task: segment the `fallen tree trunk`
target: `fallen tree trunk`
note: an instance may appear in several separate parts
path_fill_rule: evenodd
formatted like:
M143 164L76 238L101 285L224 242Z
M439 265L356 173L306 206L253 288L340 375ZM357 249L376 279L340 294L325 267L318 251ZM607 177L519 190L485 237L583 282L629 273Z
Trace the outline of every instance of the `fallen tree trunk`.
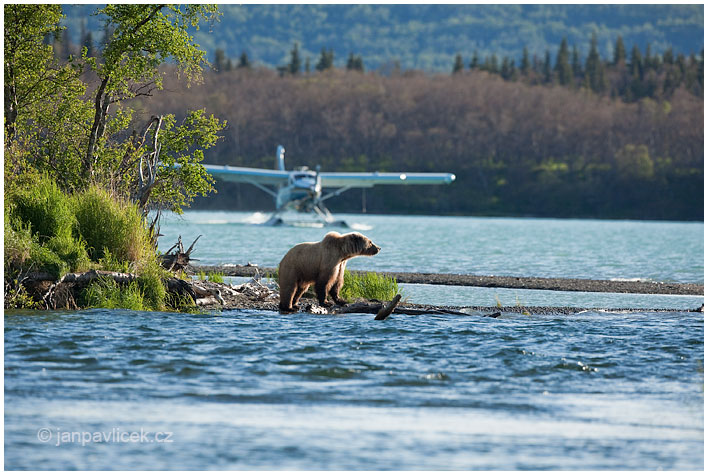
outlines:
M393 312L395 308L398 304L401 299L401 295L397 294L391 302L385 307L380 310L375 317L375 320L385 320Z

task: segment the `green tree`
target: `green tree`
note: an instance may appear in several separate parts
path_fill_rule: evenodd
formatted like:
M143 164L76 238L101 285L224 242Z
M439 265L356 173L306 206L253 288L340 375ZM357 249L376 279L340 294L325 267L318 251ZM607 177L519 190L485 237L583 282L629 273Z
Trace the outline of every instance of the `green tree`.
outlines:
M526 76L529 74L530 66L530 62L528 50L526 46L525 46L523 50L523 53L521 62L520 67L520 71L522 75Z
M323 47L321 51L321 55L317 64L316 65L316 69L319 71L324 71L333 67L334 63L334 54L333 49L327 50Z
M481 69L490 73L494 74L498 74L499 72L498 60L497 55L493 53L491 56L485 58L485 61Z
M133 110L126 104L133 98L150 95L151 89L162 87L162 74L157 69L165 60L171 60L179 72L189 80L199 79L205 56L187 33L187 27L197 27L199 19L215 15L217 9L211 6L179 7L175 6L109 5L102 10L113 33L103 52L102 60L85 55L61 67L55 63L51 46L43 44L43 38L49 33L60 31L61 7L49 5L12 5L6 9L5 21L6 155L15 168L31 167L49 174L66 191L83 189L90 181L139 204L146 213L149 208L167 208L178 212L197 194L202 194L211 189L211 178L200 164L204 149L213 146L224 123L202 111L190 112L179 126L172 115L156 116L141 128L133 119ZM90 68L98 77L100 84L90 90L82 80L84 67Z
M543 70L542 70L545 83L551 83L553 80L551 62L550 53L547 49L545 52L545 57L543 66Z
M583 78L583 68L580 60L580 56L578 48L574 45L572 52L572 68L573 74L575 78Z
M476 70L479 66L479 59L477 51L474 51L469 67L472 70Z
M461 54L457 54L455 57L452 73L455 74L460 72L464 70L464 66Z
M614 56L613 63L617 66L625 66L626 58L626 52L624 44L622 37L618 34L615 45L614 50Z
M573 71L569 59L569 53L567 39L564 37L561 42L557 55L556 62L554 69L556 73L558 80L561 85L569 85L573 78Z
M244 50L240 56L239 61L237 68L249 68L251 67L251 63L247 54Z
M102 63L90 58L84 58L100 82L93 93L94 117L89 130L89 136L82 164L82 177L87 181L94 173L94 169L104 159L99 152L106 149L100 146L105 141L111 106L135 97L149 95L151 90L162 88L162 75L157 68L166 61L171 59L188 83L200 77L201 67L205 64L204 53L193 41L187 28L198 28L200 20L214 19L218 13L215 5L181 5L113 4L98 11L106 17L106 24L114 28L114 34L104 51ZM115 157L104 157L109 161Z
M663 57L662 61L664 65L673 65L674 63L674 54L672 48L670 47L663 53Z
M651 180L654 175L654 163L649 154L648 146L644 145L635 146L637 145L628 144L616 152L615 157L615 163L617 172L622 179L631 180Z
M14 138L16 130L16 123L20 114L28 108L56 94L61 90L63 82L67 81L72 74L72 70L58 67L54 60L52 47L43 43L45 36L60 33L59 21L62 17L61 7L57 5L8 4L5 8L4 17L4 109L5 129L8 138Z
M360 72L364 71L363 61L361 56L355 56L351 51L347 63L346 68L349 70L361 71Z
M299 52L298 44L299 43L295 42L293 48L290 53L291 57L290 61L288 65L288 72L292 75L296 75L300 72L302 63Z
M515 61L505 56L503 59L501 68L500 73L503 79L513 81L517 79L517 73L514 62Z
M585 76L584 85L596 93L604 92L607 86L605 76L604 66L597 48L597 37L594 32L591 39L589 53L586 60L585 69Z
M220 48L215 49L214 69L218 72L223 72L226 68L226 55L224 50Z

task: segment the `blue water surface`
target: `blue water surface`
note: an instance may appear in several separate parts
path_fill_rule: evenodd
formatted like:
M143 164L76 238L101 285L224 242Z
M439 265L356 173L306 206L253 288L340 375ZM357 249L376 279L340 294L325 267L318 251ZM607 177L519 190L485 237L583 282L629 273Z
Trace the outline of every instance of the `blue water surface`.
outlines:
M640 313L591 311L565 316L503 314L496 319L477 312L462 316L394 316L385 321L374 321L371 315L324 316L236 310L197 315L110 310L6 312L4 340L5 470L141 469L504 470L703 470L704 313L684 312L703 303L703 296L659 296L505 290L404 284L411 301L472 306L514 305L641 308ZM703 224L617 221L365 216L342 217L383 247L376 257L353 259L349 267L358 269L703 283ZM328 228L253 226L266 215L224 212L191 212L164 220L160 249L166 251L180 234L187 245L202 233L193 256L204 264L247 263L273 267L294 243L320 240ZM652 312L653 307L667 307L678 311Z
M333 317L306 315L282 316L272 312L236 311L197 316L110 310L90 310L78 312L19 312L5 315L5 469L412 469L703 469L703 313L582 314L569 316L521 316L395 317L381 323L368 314ZM111 435L143 432L144 441L121 442Z
M190 211L181 216L167 215L161 228L160 249L165 251L172 246L180 234L187 245L200 235L195 254L200 260L199 264L244 264L248 262L274 268L291 246L304 241L320 241L327 231L346 232L356 230L365 234L383 248L375 257L360 257L350 260L349 268L363 270L421 272L511 276L665 281L670 282L704 283L704 254L703 223L603 220L453 217L361 215L338 215L354 228L274 227L253 225L268 218L265 213Z

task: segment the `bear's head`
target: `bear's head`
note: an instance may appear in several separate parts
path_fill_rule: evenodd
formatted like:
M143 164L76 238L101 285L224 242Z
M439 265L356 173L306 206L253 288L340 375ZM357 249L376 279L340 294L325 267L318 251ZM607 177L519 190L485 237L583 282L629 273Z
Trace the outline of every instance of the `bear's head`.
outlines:
M382 249L373 243L370 239L358 232L354 232L343 235L341 235L334 233L329 233L326 238L331 237L337 239L343 253L347 259L356 256L364 255L365 256L372 256L377 254Z

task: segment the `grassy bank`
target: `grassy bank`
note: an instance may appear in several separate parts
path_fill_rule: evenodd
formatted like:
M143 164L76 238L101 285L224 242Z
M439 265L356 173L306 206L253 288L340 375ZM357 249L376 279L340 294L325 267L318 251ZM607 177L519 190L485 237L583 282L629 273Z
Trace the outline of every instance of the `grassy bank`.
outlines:
M93 186L84 191L68 194L62 191L49 176L30 172L16 181L7 183L4 205L4 265L6 292L5 307L31 307L37 304L26 294L21 282L23 276L33 272L44 272L57 279L69 272L97 270L137 273L141 277L127 288L119 288L113 281L105 280L94 283L77 297L77 305L84 307L117 307L145 310L166 310L166 290L162 280L170 275L160 266L156 252L140 211L133 205L111 196L107 191Z

